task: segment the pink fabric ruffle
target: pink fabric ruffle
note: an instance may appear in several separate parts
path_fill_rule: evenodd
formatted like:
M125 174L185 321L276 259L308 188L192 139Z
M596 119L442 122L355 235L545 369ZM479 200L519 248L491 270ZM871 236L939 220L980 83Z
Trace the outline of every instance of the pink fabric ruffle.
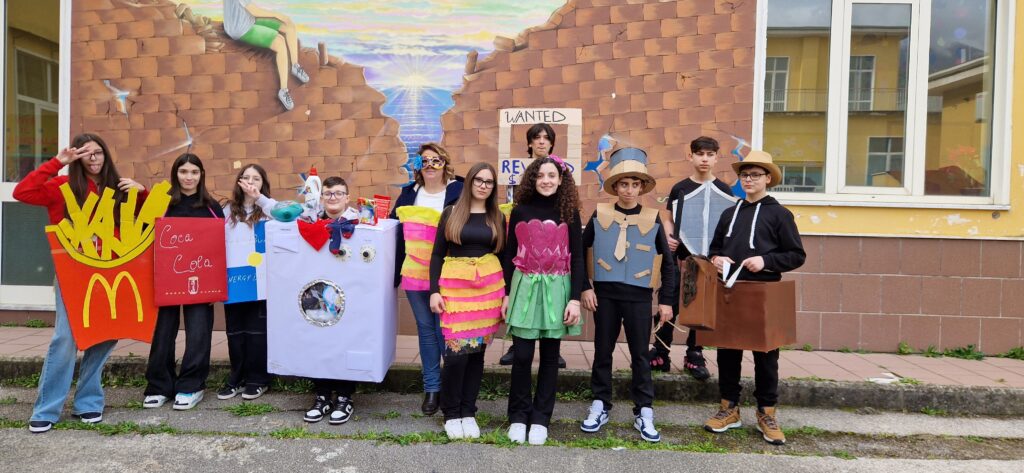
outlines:
M500 319L500 308L494 308L492 309L488 309L473 311L450 313L452 312L446 312L441 315L442 322L449 325L463 323L472 321L492 318L496 319Z
M549 220L542 221L536 219L526 222L517 223L515 230L518 241L517 255L513 258L513 262L520 271L526 274L552 274L561 275L569 273L570 263L570 255L568 235L568 226L564 223L557 224L553 221Z
M422 291L426 291L430 289L430 285L428 281L407 277L403 277L401 283L402 289L407 290Z
M503 279L503 273L499 271L489 275L486 275L474 281L458 279L442 278L438 281L440 286L455 289L479 288L488 286L496 283Z
M493 334L497 332L500 324L494 324L496 325L464 331L453 331L445 327L442 327L442 332L446 340L457 338L469 338L485 336Z
M408 222L403 224L403 235L406 241L414 240L435 242L437 227L413 222Z
M484 302L498 300L505 296L505 292L504 287L493 292L476 296L464 297L456 297L446 296L443 298L447 301L458 302Z

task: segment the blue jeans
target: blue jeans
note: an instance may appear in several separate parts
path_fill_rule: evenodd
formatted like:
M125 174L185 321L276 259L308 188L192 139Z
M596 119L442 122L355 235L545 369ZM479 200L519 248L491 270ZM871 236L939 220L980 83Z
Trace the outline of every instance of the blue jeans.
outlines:
M30 421L57 422L71 387L78 350L68 321L68 317L59 286L55 283L55 310L56 314L54 333L45 359L38 386L38 395ZM103 366L116 344L116 339L97 344L85 350L82 359L79 377L72 410L75 415L92 412L102 412L104 408L104 394L101 382Z
M406 291L406 293L416 322L419 341L419 346L423 377L424 392L441 392L441 369L440 365L444 341L441 329L439 316L430 310L429 301L430 295L429 291Z

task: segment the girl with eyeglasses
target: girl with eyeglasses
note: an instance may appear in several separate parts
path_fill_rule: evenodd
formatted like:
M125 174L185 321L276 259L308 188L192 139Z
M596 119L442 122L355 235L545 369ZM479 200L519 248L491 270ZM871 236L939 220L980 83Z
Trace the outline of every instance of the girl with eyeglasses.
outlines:
M439 407L441 384L441 363L442 349L445 344L441 329L439 315L431 309L429 271L431 255L441 211L447 206L454 204L463 191L463 179L456 176L447 151L438 143L423 143L417 152L423 164L416 172L414 181L404 186L389 217L400 221L399 236L397 240L395 286L401 285L405 292L413 313L417 328L425 396L420 410L426 415L434 415Z
M498 208L495 186L497 176L494 167L487 163L478 163L470 169L460 199L452 206L446 207L439 222L430 264L430 309L440 315L442 331L445 340L442 382L441 409L445 419L445 431L450 439L479 438L480 430L475 418L477 398L482 381L485 351L502 321L501 309L507 301L501 263L496 255L501 251L505 237L504 216Z
M21 203L46 207L50 224L56 224L66 217L66 203L59 186L67 183L78 204L82 205L91 193L100 196L105 188L113 189L117 206L126 201L129 189L138 189L140 202L147 196L146 189L134 180L120 177L106 143L96 134L84 133L74 137L69 146L21 180L13 190L13 197ZM68 320L68 316L59 285L55 280L55 326L38 384L38 394L29 423L29 430L34 433L47 432L58 421L71 387L78 350ZM101 374L106 360L116 344L115 339L84 349L72 411L83 423L101 423L104 407L104 394L101 382ZM68 175L62 176L57 174L64 166L68 166Z

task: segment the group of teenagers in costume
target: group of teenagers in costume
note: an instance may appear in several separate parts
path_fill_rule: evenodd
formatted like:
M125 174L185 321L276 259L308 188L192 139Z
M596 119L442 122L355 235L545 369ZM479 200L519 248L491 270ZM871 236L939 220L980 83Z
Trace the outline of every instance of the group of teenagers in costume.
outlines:
M551 126L537 123L526 132L531 162L515 190L514 205L507 217L498 207L497 171L488 163L473 164L464 179L456 176L447 151L437 143L422 144L414 182L403 187L390 216L403 222L398 241L395 284L404 288L417 325L424 389L423 414L443 413L445 431L450 438L478 438L481 432L475 417L484 368L484 353L503 323L513 344L504 358L512 364L508 411L508 437L515 443L545 444L555 403L561 338L582 333L581 309L593 312L594 349L591 384L594 399L580 429L596 433L607 423L612 405L612 358L620 331L624 328L631 359L634 426L643 440L657 443L662 438L654 424L652 370L668 370L674 317L678 312L679 260L692 254L708 256L719 271L737 268L739 280L780 281L782 273L801 266L805 256L793 215L766 192L781 181L781 172L766 152L754 151L733 166L746 197L735 199L729 186L713 176L720 146L713 138L699 137L691 143L688 158L695 172L674 186L667 200L669 219L663 220L658 209L640 205L641 196L655 189L655 181L647 172L647 154L634 147L613 151L603 189L617 200L599 204L588 220L581 220L581 206L570 166L551 153L557 139ZM188 410L202 400L209 373L213 304L160 307L147 367L144 408L158 408L173 398L173 409ZM20 202L46 206L51 224L65 218L65 203L58 186L67 182L78 202L111 187L120 203L132 187L146 193L142 185L117 173L108 146L95 134L83 134L19 183L13 194ZM252 231L256 223L269 219L274 203L265 171L254 163L241 168L229 201L222 206L207 192L201 158L186 152L171 164L171 203L166 216L224 219L227 231ZM268 390L266 301L224 304L231 371L217 398L257 399ZM56 322L28 429L44 433L57 422L70 389L77 352L59 287L55 282ZM770 444L786 442L776 417L779 350L754 353L757 428ZM83 422L101 422L104 403L100 372L116 341L107 341L84 351L72 412ZM739 408L742 350L717 349L721 406L703 427L719 433L742 425ZM303 415L306 422L346 423L353 414L354 381L315 379L314 403ZM336 175L323 180L321 218L355 217L345 181ZM684 368L698 380L709 377L694 330L689 331ZM184 312L186 345L180 371L175 367L175 339ZM719 215L707 215L715 200L728 203ZM539 367L535 384L530 369L539 350ZM695 226L680 216L705 215ZM652 331L658 326L653 349L649 348ZM57 174L66 165L67 176Z

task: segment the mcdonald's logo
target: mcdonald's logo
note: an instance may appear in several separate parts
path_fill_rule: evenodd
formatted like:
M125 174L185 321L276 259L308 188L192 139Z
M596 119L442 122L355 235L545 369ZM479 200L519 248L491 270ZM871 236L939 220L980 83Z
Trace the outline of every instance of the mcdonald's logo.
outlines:
M138 286L132 276L126 271L121 271L115 276L112 286L102 274L94 273L89 280L85 296L83 311L83 328L90 328L90 309L93 292L94 287L98 284L105 291L108 305L112 319L116 320L117 316L117 309L116 298L118 289L122 282L126 282L130 285L136 306L138 322L142 322L144 317L142 301Z

